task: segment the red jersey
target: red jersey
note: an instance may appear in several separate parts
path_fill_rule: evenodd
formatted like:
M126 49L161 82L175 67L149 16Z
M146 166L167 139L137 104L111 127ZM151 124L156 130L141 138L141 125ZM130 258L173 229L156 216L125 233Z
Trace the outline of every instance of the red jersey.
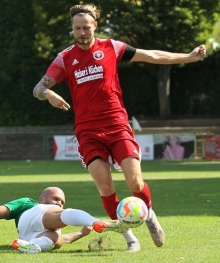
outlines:
M122 92L119 81L118 74L117 64L121 59L124 53L127 44L110 39L98 39L96 38L93 46L88 50L84 50L78 47L78 45L73 45L59 53L48 69L45 75L52 77L58 85L61 81L66 81L69 87L75 114L75 130L77 131L94 128L99 128L116 124L128 122L128 116L122 100Z

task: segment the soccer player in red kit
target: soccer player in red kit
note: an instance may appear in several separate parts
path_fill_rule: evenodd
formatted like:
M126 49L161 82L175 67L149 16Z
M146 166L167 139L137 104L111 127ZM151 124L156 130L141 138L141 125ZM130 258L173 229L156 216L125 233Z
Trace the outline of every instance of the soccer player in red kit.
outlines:
M110 166L113 162L115 169L123 171L127 184L133 195L144 200L149 210L148 216L146 220L146 224L148 228L155 245L159 247L163 245L164 241L164 232L152 208L151 196L149 187L147 183L143 181L140 164L141 154L139 146L136 142L131 129L128 123L128 116L122 100L122 92L118 77L117 64L121 61L127 61L136 62L140 61L157 64L174 64L196 62L205 56L206 50L204 45L197 47L189 54L165 52L166 51L137 49L122 42L109 39L99 39L94 37L94 32L97 26L97 20L100 15L99 10L93 4L72 6L70 10L73 33L76 43L58 54L48 69L45 75L35 87L33 93L35 97L41 100L48 100L51 105L67 111L71 107L66 101L51 89L54 85L64 81L68 82L69 89L71 94L75 116L75 133L79 145L78 150L82 163L89 171L95 183L101 197L103 205L110 218L116 219L116 208L119 202L111 175ZM140 250L140 243L130 229L122 234L126 241L129 252L135 252Z

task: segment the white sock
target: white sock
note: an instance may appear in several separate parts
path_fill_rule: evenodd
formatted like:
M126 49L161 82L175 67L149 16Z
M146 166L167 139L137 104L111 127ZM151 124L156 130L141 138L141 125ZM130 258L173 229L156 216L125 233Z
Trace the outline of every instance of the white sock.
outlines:
M94 222L98 221L100 220L92 216L88 213L82 210L72 209L65 209L61 214L61 220L64 224L74 226L92 226Z
M45 236L42 236L38 238L34 238L28 241L32 243L33 243L39 246L40 247L42 252L51 251L54 247L55 245L53 241L49 238Z
M148 211L148 214L146 220L150 221L149 220L151 219L152 215L152 209L151 207Z
M123 233L122 234L125 239L127 242L131 242L138 241L138 240L134 235L131 230L130 228L127 232Z

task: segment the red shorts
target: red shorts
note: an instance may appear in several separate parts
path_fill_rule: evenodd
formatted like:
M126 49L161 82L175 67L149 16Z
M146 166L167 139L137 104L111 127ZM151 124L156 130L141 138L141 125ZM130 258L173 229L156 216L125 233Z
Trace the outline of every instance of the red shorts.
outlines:
M117 170L121 170L120 165L122 160L128 157L134 157L140 160L141 158L141 150L139 146L135 140L133 133L129 124L118 124L113 126L92 130L87 130L79 131L76 135L78 142L78 149L79 155L83 165L87 168L89 162L97 157L101 157L108 162L113 164Z

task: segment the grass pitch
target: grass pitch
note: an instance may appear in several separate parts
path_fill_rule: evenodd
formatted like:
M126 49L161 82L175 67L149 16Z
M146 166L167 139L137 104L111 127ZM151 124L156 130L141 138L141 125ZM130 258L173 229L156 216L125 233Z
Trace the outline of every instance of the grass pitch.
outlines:
M127 262L170 263L180 262L195 263L209 263L220 262L220 172L220 162L192 161L142 161L143 179L150 185L154 209L165 232L166 238L164 246L160 248L154 246L145 224L133 230L141 244L141 252L135 253L125 253L126 243L120 234L112 232L105 234L98 234L94 232L87 236L71 244L64 245L60 250L34 255L22 254L13 250L10 245L17 234L13 221L0 220L0 262L12 263L17 262L29 263L36 262L46 263L50 262L57 263L69 262L92 263L123 263ZM14 199L27 196L37 200L43 188L50 186L57 186L63 189L66 195L66 208L70 207L84 210L99 218L106 218L106 214L101 204L101 200L94 184L88 172L76 161L34 161L30 162L20 161L0 161L0 205ZM123 173L113 172L116 187L119 198L123 198L131 194L124 180ZM81 229L69 226L63 229L63 233L74 232Z

